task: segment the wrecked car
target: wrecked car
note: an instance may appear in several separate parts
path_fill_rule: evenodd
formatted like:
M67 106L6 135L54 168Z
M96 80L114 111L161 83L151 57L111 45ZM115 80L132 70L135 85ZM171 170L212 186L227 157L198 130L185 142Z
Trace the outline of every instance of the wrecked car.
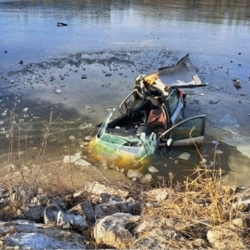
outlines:
M153 154L158 147L166 147L200 145L203 143L205 127L205 115L200 115L186 119L185 120L183 112L186 105L186 97L185 88L203 87L208 85L202 82L190 60L188 53L187 55L173 65L161 68L154 72L146 75L139 75L135 80L133 90L129 94L121 103L117 109L113 108L108 115L105 121L101 124L98 132L90 144L91 157L113 161L116 166L122 166L136 164ZM119 110L119 115L113 118L115 115Z

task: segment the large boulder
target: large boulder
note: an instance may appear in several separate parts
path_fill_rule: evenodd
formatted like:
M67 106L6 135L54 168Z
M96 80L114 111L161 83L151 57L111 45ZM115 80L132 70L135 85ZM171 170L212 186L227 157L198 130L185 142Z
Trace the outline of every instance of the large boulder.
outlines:
M94 237L96 241L97 244L104 244L111 247L120 248L126 248L131 241L132 243L135 239L130 231L131 230L135 227L135 223L139 221L140 217L141 216L134 216L130 214L122 213L117 213L112 215L104 217L104 218L97 222L93 229L94 233Z
M228 223L222 225L216 226L209 230L208 229L207 235L207 239L212 246L216 249L250 249L245 246L245 245L243 241L242 232L240 229L233 225Z
M38 250L49 249L85 249L84 245L81 244L76 242L71 242L59 241L53 238L48 236L41 233L14 233L14 234L8 237L7 237L3 240L4 244L10 247L14 247L15 246L24 249L34 249Z
M20 220L8 222L0 222L1 245L1 249L49 249L86 249L84 242L89 240L87 238L79 234L59 229L55 227L49 227L41 223L35 223L30 221Z

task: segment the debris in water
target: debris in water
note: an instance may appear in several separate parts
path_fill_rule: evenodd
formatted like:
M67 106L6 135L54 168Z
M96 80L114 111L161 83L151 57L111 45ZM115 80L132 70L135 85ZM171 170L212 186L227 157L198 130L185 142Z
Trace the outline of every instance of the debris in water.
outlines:
M92 123L89 123L86 122L82 123L79 127L79 129L84 129L92 127Z
M190 157L191 156L188 152L184 152L177 157L179 158L187 161Z
M25 114L28 110L28 107L27 107L23 109L23 111Z
M220 144L218 141L213 140L212 143L217 146Z
M233 81L233 85L238 91L241 87L241 85L239 79L234 79Z
M75 141L75 137L72 135L68 138L73 141L74 139Z
M54 91L56 94L60 94L61 93L61 89L57 88L59 89L55 89Z
M57 25L59 27L69 26L65 23L59 22L58 22Z

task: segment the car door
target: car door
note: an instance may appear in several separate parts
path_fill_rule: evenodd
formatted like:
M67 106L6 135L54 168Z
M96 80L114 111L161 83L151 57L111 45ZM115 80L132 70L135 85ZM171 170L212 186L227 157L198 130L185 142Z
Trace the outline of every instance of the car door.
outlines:
M172 125L174 125L179 122L182 118L182 116L184 105L183 99L179 97L179 95L177 91L177 89L173 89L169 95L166 99L166 103L167 105L168 111L171 121Z
M167 130L158 137L158 146L162 147L179 146L189 146L197 144L202 144L204 140L205 124L206 116L204 115L200 115L198 116L192 117L182 121L178 123L172 127Z

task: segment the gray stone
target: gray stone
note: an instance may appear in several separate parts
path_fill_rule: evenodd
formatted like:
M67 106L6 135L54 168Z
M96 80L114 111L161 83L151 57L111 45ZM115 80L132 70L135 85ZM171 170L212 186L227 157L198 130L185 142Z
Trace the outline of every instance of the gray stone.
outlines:
M153 166L152 165L148 167L148 171L152 173L156 173L160 171L159 170Z
M137 222L140 218L140 216L134 216L129 214L123 213L117 213L110 216L107 216L97 222L94 228L94 237L95 239L97 244L105 244L111 247L120 248L121 246L126 247L128 243L135 240L132 234L130 233L128 225L132 225Z
M141 178L143 175L142 173L136 170L134 170L130 169L129 171L128 169L127 176L128 178L132 179L136 178L137 179Z
M170 194L173 194L173 191L171 189L163 188L159 188L157 189L153 189L149 191L145 192L144 191L144 196L145 194L146 198L152 201L156 201L158 202L164 200L168 198Z
M79 155L65 155L63 159L63 163L73 163L80 159L82 157Z
M210 244L216 249L248 249L244 244L244 243L241 236L240 238L241 233L239 229L231 224L223 224L225 225L216 226L209 230L208 229L207 235L207 239ZM229 239L231 240L229 242L228 238Z
M58 88L53 91L57 94L60 94L61 93L61 89Z
M99 218L103 218L103 217L117 213L129 213L133 215L138 214L141 209L141 203L139 202L119 202L113 201L113 202L98 204L95 208L95 213L98 219Z
M84 129L92 127L92 123L89 123L86 122L82 123L79 127L79 129Z
M149 174L147 174L140 178L140 182L143 183L150 183L152 179L152 175L148 173Z
M34 204L30 204L26 206L23 211L23 216L24 214L25 218L36 221L40 221L43 217L45 207L40 205Z
M81 205L82 209L84 212L86 220L87 221L89 225L93 225L95 222L96 221L95 216L94 210L90 202L88 201L84 201Z
M132 247L134 249L166 249L172 246L171 242L179 243L179 247L176 246L176 243L174 248L178 249L182 248L183 242L185 242L185 238L180 234L175 231L174 229L170 228L162 228L158 227L160 228L155 228L145 233L135 241Z
M11 236L7 237L3 240L4 244L11 247L18 246L25 249L34 249L38 250L49 249L85 249L85 246L79 243L75 242L71 242L59 241L43 234L41 233L16 233Z
M112 195L120 196L120 197L125 199L126 198L128 197L129 193L130 192L126 191L116 188L118 187L113 187L110 185L105 185L100 183L96 181L92 182L86 182L85 186L85 190L90 193L97 195L102 195L100 194L106 193Z
M51 205L47 206L44 210L43 216L44 220L44 222L47 226L47 224L55 224L57 219L57 215L59 211L60 211L62 210L57 207L59 206L54 205Z
M82 159L79 159L75 161L74 164L74 165L79 166L90 166L92 165L88 162Z
M40 223L36 223L23 220L15 220L17 221L4 222L0 222L0 229L2 244L1 248L13 247L11 249L18 247L22 249L85 249L85 245L83 243L87 238L81 235L76 233L63 230L53 227L49 227L45 225Z
M57 214L57 219L56 217L57 224L58 226L62 226L62 227L67 229L71 227L79 231L82 231L88 228L87 222L85 221L84 216L80 215L76 215L69 213L64 213L61 211L60 210Z

